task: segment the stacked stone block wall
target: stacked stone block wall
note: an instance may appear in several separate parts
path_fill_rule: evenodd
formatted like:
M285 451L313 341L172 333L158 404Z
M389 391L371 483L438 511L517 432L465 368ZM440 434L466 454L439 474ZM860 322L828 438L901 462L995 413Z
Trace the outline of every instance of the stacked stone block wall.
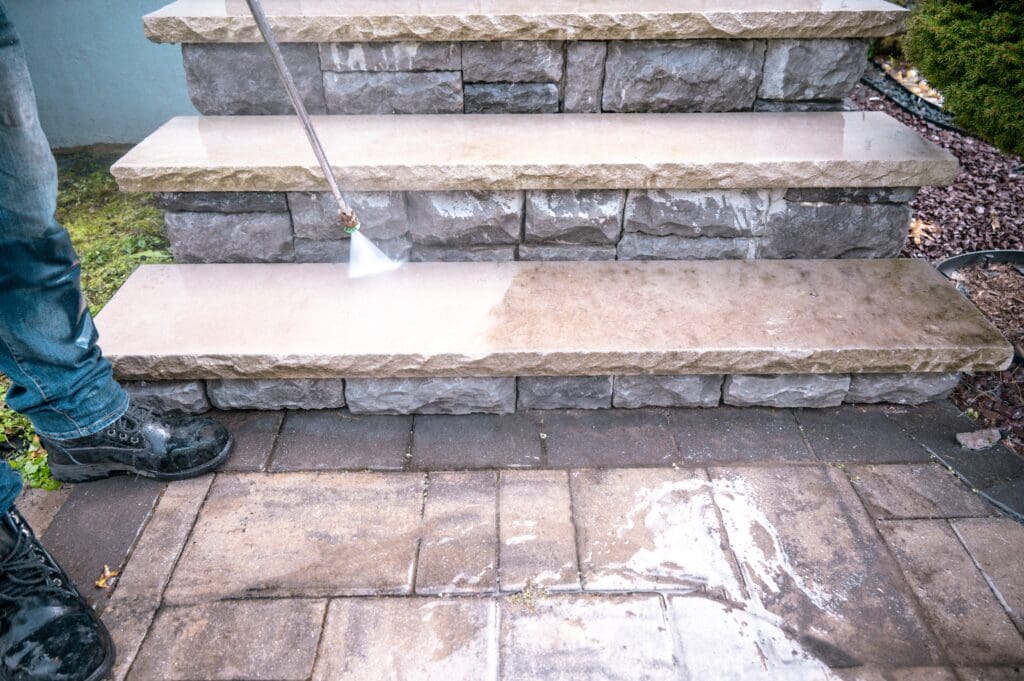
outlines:
M894 257L899 253L910 225L910 205L917 188L854 188L848 189L686 190L570 190L407 192L346 192L346 197L361 218L368 236L392 257L417 261L591 260L803 258L813 259ZM158 194L156 202L167 210L166 227L176 260L185 263L242 262L345 262L348 257L348 236L337 227L334 199L325 193L222 193Z
M838 110L864 71L867 41L856 39L771 39L767 40L571 41L296 43L283 45L284 55L310 113L357 114L687 112ZM183 55L190 95L200 113L211 115L288 114L292 112L264 46L258 44L184 44Z

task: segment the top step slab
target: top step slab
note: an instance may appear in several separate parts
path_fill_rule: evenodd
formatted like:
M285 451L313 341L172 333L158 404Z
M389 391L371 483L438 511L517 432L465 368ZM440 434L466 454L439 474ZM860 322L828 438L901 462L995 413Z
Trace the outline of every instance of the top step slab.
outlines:
M882 0L636 0L549 0L543 3L529 0L370 0L265 0L265 10L281 42L306 42L553 40L630 40L727 38L833 38L876 37L899 33L907 10ZM244 0L179 0L143 18L147 38L158 43L224 43L259 42L259 35Z

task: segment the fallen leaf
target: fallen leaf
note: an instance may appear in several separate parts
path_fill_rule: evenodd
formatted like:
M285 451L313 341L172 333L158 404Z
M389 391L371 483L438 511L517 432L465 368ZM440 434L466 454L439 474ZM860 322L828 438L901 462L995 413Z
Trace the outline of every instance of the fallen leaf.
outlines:
M104 565L103 575L95 582L95 587L102 589L109 589L113 585L111 580L115 580L119 575L119 571L111 570L108 565Z

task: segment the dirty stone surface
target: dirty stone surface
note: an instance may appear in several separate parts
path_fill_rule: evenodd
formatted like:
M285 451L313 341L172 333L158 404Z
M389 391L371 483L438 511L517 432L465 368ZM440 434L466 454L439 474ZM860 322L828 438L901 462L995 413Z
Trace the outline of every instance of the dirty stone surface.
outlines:
M239 462L212 476L148 487L131 479L77 486L52 500L30 492L20 502L44 532L43 543L75 568L75 579L99 608L119 647L116 681L183 681L195 679L634 679L638 669L649 679L993 680L1018 678L1024 659L1024 580L1016 558L1024 551L1024 527L927 455L954 441L944 409L929 407L841 407L805 420L806 411L775 409L663 409L524 413L505 416L354 417L345 412L219 412L239 433ZM121 580L105 592L91 585L103 563L122 571ZM876 438L884 458L848 435L858 428ZM1024 463L1018 459L1000 478L1024 479ZM101 516L104 530L78 539ZM876 414L894 427L889 430L863 413ZM110 515L112 505L139 510ZM837 441L846 454L835 462Z

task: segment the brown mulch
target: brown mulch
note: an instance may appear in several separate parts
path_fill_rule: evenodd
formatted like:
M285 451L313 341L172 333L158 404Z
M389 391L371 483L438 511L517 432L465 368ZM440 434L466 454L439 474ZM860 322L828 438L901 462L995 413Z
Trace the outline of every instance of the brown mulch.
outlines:
M913 204L914 222L902 255L936 261L965 252L995 249L1024 249L1024 159L1004 153L985 142L956 131L941 129L902 109L865 86L859 85L853 95L854 102L863 110L883 111L918 131L924 137L953 153L962 165L955 182L949 187L924 187ZM1024 367L1016 363L1008 371L967 376L953 393L952 399L958 407L976 419L979 427L996 427L1003 431L1005 444L1024 457ZM1024 344L1024 276L1011 265L991 265L962 272L960 284L968 291L975 303L1008 339L1019 347Z

